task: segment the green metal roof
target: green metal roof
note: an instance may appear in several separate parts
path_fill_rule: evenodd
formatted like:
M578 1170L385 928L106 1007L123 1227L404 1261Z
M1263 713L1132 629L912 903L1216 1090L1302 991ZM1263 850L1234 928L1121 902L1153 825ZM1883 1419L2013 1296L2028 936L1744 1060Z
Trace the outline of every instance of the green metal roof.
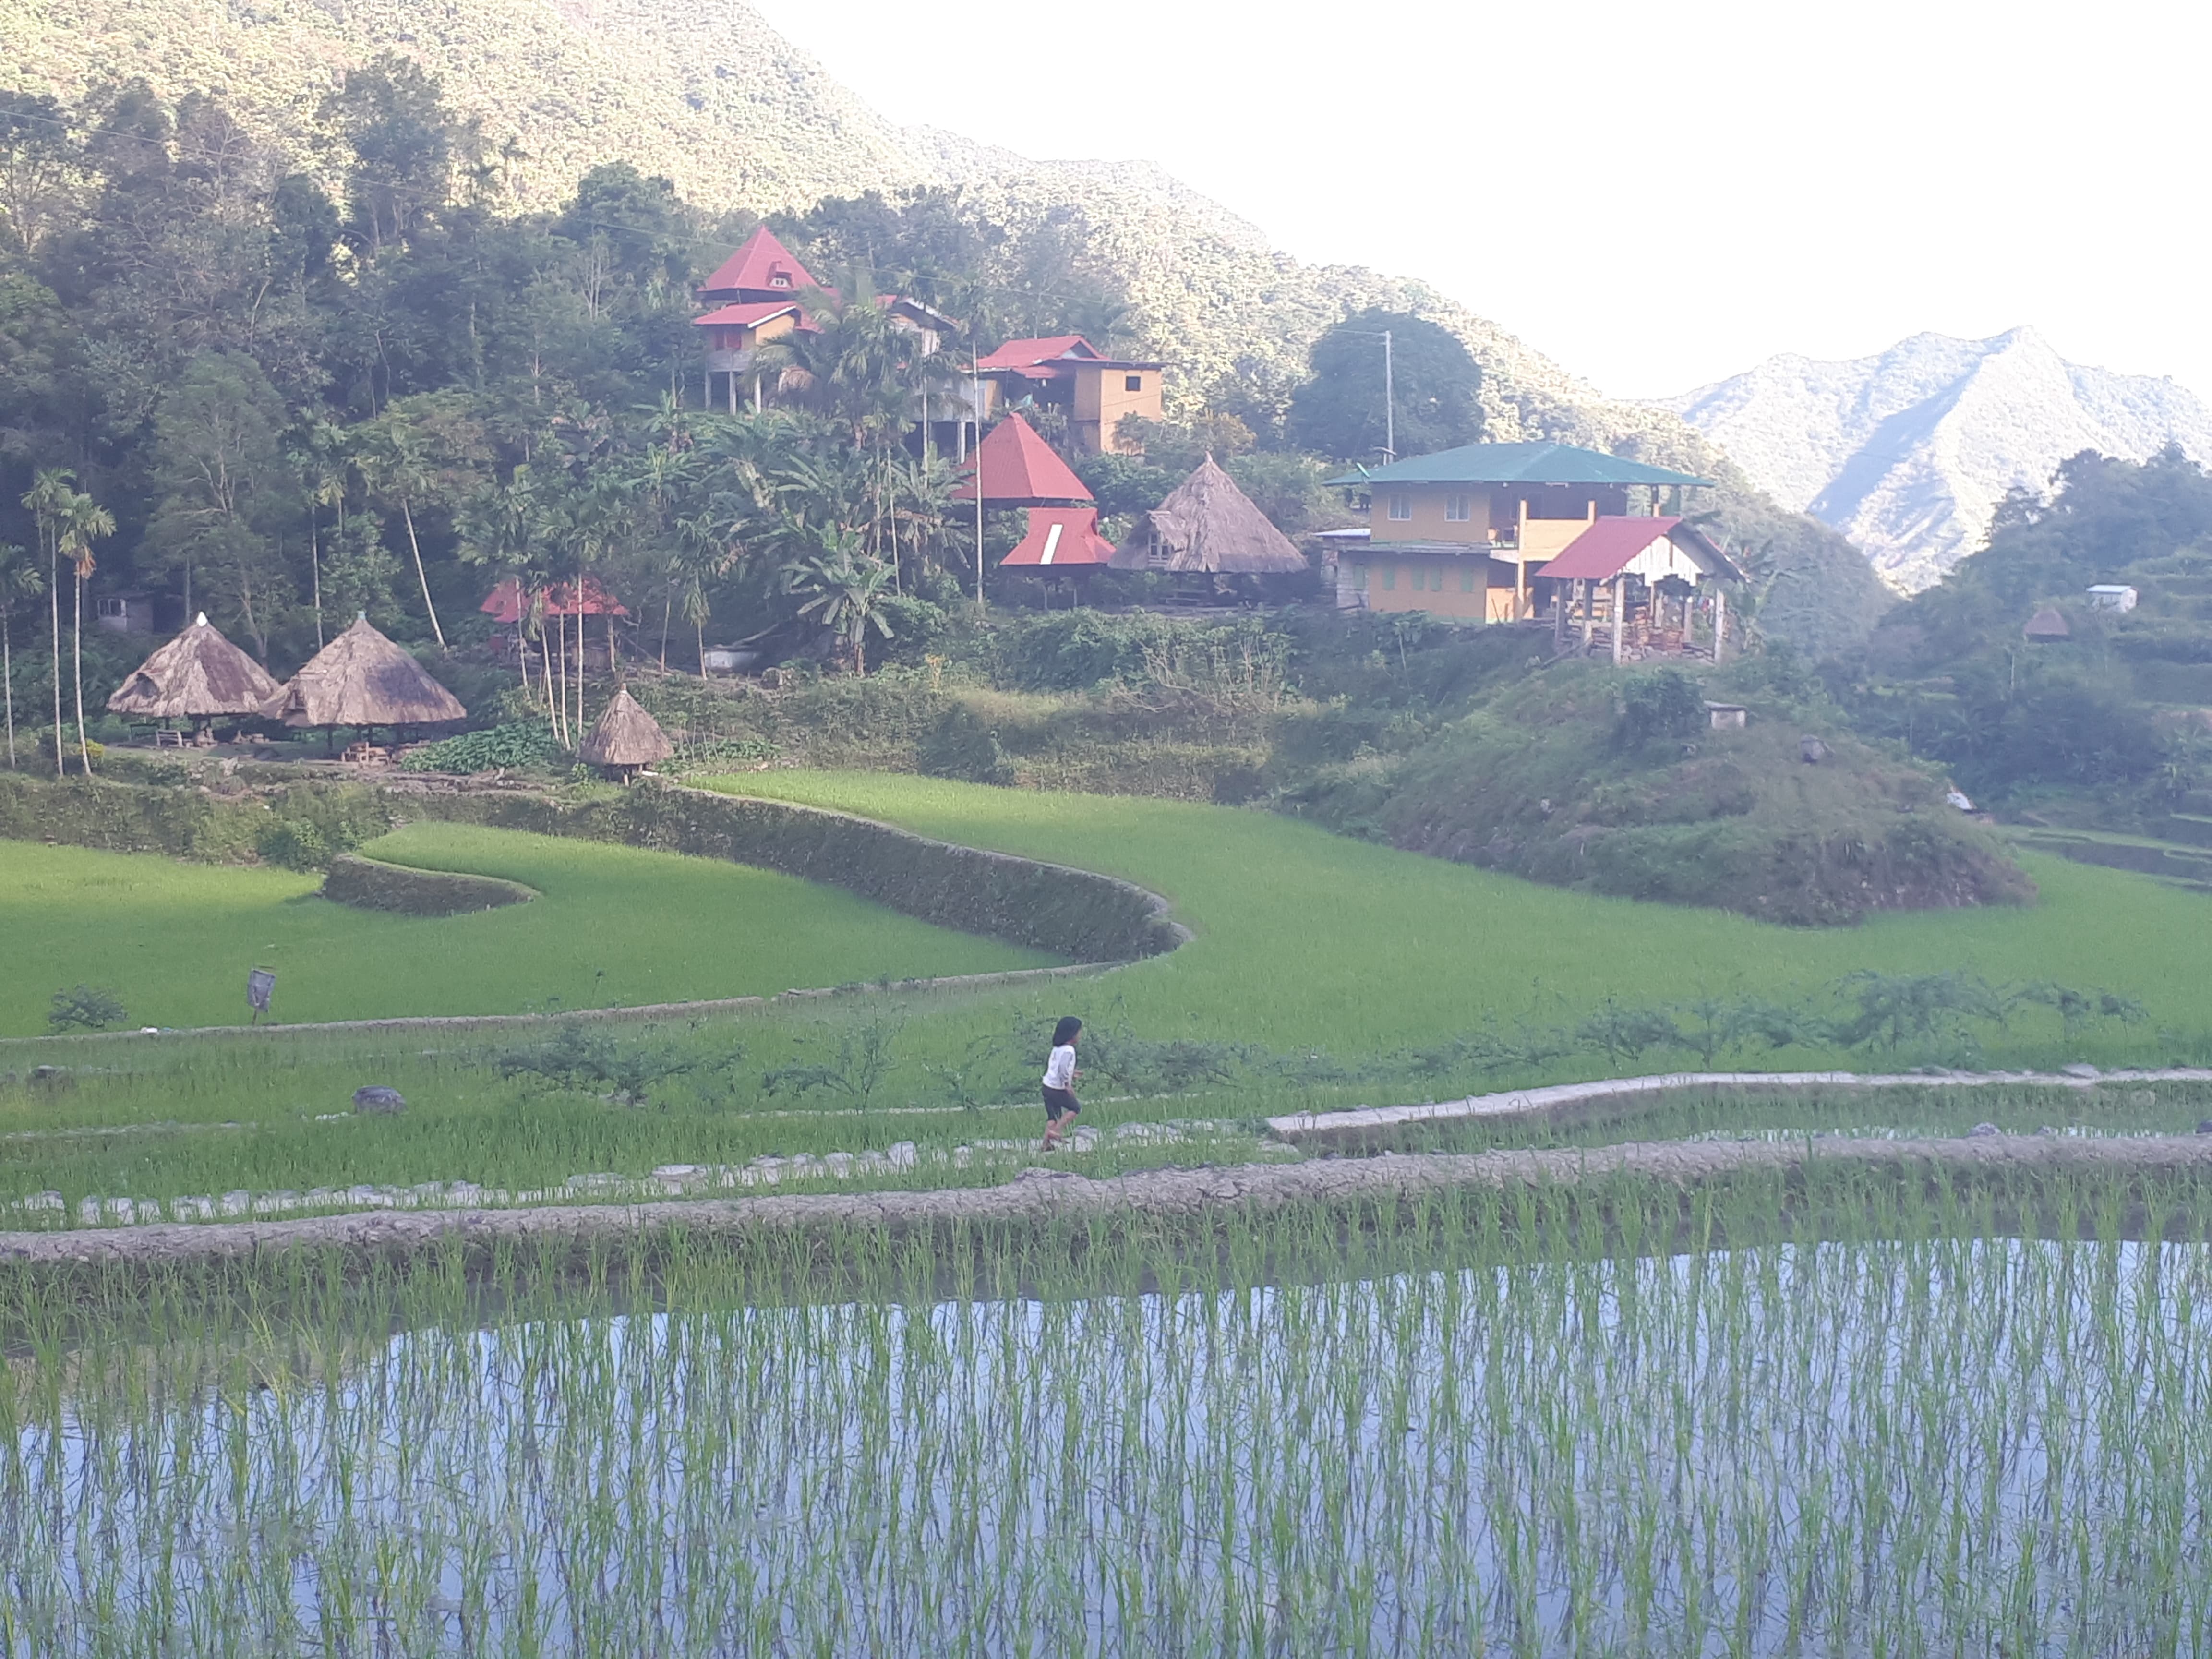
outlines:
M1574 484L1710 485L1710 480L1556 441L1471 445L1401 460L1386 466L1352 472L1327 481L1332 485L1357 487L1401 483Z

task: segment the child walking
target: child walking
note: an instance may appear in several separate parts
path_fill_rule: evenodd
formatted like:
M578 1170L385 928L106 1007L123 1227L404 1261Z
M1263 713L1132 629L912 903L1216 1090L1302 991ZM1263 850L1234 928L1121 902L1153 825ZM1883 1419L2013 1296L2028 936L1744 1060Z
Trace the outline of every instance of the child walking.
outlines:
M1066 1129L1072 1127L1081 1105L1073 1091L1073 1083L1079 1074L1075 1065L1076 1048L1083 1027L1080 1019L1070 1015L1059 1020L1053 1036L1053 1045L1042 1081L1042 1094L1048 1122L1041 1149L1048 1152L1059 1146Z

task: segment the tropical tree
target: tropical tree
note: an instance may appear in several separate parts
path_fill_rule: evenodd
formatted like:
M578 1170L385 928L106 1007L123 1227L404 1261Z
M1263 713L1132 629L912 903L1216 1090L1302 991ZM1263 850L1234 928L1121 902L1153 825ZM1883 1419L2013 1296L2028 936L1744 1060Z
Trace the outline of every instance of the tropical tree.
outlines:
M0 544L0 691L4 691L7 748L9 770L16 769L17 762L12 691L12 659L9 632L15 604L35 597L46 588L46 581L27 550L15 544Z
M866 641L871 629L887 640L894 632L881 610L891 586L890 566L867 555L862 538L854 532L829 526L818 532L819 550L791 564L786 571L787 591L803 597L799 614L811 617L832 631L850 653L856 675L866 677Z
M519 662L525 692L534 696L527 648L533 641L539 649L549 723L557 740L568 741L544 630L546 592L553 574L554 532L547 495L533 467L517 465L509 479L492 482L463 503L455 518L461 559L466 562L489 568L501 578L516 582L520 610L518 625Z
M311 575L311 599L318 650L325 643L322 574L322 550L319 513L325 507L335 509L335 535L343 542L349 466L344 428L333 422L313 418L297 431L288 454L307 501Z
M82 607L84 586L96 568L91 548L92 541L114 534L117 524L111 512L99 506L89 495L77 491L66 504L62 515L59 551L71 562L74 577L72 636L75 715L82 762L88 775L91 768L84 722L82 661Z
M428 506L453 506L475 492L493 459L489 438L465 393L427 393L398 400L357 431L353 451L355 463L371 496L399 508L428 620L441 650L447 643L428 580L416 520L416 509Z
M1310 351L1312 377L1292 393L1286 418L1287 436L1301 449L1346 460L1368 460L1390 443L1400 456L1419 455L1477 441L1481 436L1480 370L1459 337L1435 322L1403 313L1370 307L1324 331Z
M55 760L58 776L65 771L62 750L62 698L59 672L59 629L58 595L63 526L76 493L73 488L74 474L65 470L49 468L37 472L32 489L21 498L22 506L33 514L48 568L44 580L50 603L52 704Z
M155 421L155 482L162 495L148 530L148 545L183 570L185 608L191 613L195 575L199 574L233 609L265 661L270 632L278 619L291 582L276 544L294 510L293 477L281 444L287 418L282 400L254 359L240 352L204 352L191 360L162 398Z

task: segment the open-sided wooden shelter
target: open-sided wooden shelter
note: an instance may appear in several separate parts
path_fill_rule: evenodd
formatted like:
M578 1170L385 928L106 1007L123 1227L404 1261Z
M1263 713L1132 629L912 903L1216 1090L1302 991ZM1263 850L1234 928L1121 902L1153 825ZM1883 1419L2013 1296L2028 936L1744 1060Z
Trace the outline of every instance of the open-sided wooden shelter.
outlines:
M213 627L203 613L176 637L156 650L124 681L106 703L110 712L137 719L191 720L198 728L217 718L255 718L280 687L259 665Z
M368 623L364 614L314 657L264 703L260 713L298 728L403 726L455 722L467 718L465 707L409 653Z
M599 768L605 775L627 783L641 769L673 754L672 746L654 718L635 701L626 688L620 688L580 745L579 757L583 763Z

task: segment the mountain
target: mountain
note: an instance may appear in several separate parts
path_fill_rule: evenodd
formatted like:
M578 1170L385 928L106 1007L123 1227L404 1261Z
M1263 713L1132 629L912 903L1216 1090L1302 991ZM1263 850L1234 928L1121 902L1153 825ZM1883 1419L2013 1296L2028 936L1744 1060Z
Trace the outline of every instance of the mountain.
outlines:
M1260 230L1146 162L1037 162L940 131L890 124L738 0L0 0L0 84L51 90L70 100L107 76L142 76L164 97L210 91L302 167L327 170L334 160L318 104L346 67L387 50L411 56L441 77L452 105L480 121L489 155L513 141L501 167L507 198L520 210L556 206L589 167L619 157L672 179L685 198L707 209L801 210L824 196L932 185L961 190L982 210L1017 228L1040 219L1081 220L1091 252L1125 276L1145 345L1177 365L1181 389L1194 397L1224 375L1296 376L1311 339L1349 307L1373 303L1419 310L1464 332L1492 380L1486 396L1494 437L1552 436L1609 447L1628 441L1654 461L1696 467L1713 464L1711 447L1665 411L1607 399L1502 330L1414 282L1351 267L1305 265L1273 250Z
M2046 491L2058 463L2085 448L2139 461L2173 441L2198 460L2212 459L2212 410L2172 380L2128 375L2068 363L2032 329L2018 328L1982 341L1922 333L1874 356L1837 362L1780 355L1745 373L1661 403L1721 445L1746 474L1785 507L1809 513L1862 547L1887 580L1908 593L1927 587L1983 542L1993 508L2014 485Z
M1145 161L1036 161L944 131L890 124L735 0L0 0L0 83L76 100L104 80L138 76L171 100L197 90L215 94L293 166L331 178L343 158L319 106L346 69L386 51L409 55L441 79L449 105L481 128L479 190L519 211L556 207L590 167L618 158L671 179L684 198L708 211L801 210L825 197L931 185L957 191L980 212L1018 233L1044 222L1077 232L1087 253L1121 277L1131 302L1133 343L1174 365L1170 409L1192 407L1229 378L1279 392L1304 377L1311 341L1350 310L1371 304L1417 312L1458 331L1482 368L1486 434L1494 440L1553 439L1625 453L1721 480L1717 530L1807 579L1773 588L1769 625L1815 651L1863 640L1887 598L1844 540L1798 514L1777 513L1705 436L1668 409L1609 399L1510 333L1419 282L1352 266L1306 264L1273 249L1260 229Z

